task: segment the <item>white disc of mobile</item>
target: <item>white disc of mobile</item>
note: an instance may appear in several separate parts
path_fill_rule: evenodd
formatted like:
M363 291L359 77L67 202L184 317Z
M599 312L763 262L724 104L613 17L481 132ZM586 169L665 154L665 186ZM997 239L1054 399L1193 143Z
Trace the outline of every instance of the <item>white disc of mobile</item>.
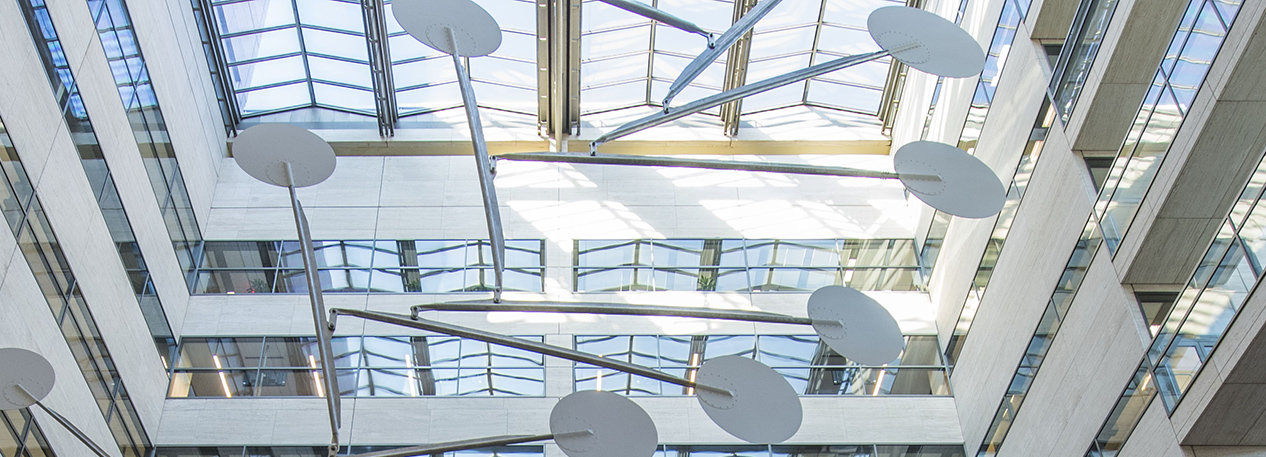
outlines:
M288 163L294 187L308 187L322 182L331 176L335 168L336 158L332 147L316 134L295 125L275 123L258 125L241 132L233 143L233 155L239 166L249 175L258 180L285 188L291 183L285 170Z
M484 9L470 0L397 0L392 2L393 14L397 21L407 33L427 46L447 54L468 57L485 56L497 50L502 40L502 32L494 18Z
M881 304L858 290L841 286L825 286L814 292L808 300L808 314L813 326L823 341L834 350L850 360L863 365L878 366L892 362L901 354L905 343L904 337L896 321Z
M549 419L550 429L556 443L570 457L648 457L654 454L658 445L657 431L651 418L643 409L631 400L615 393L598 391L583 391L570 394L560 400L553 409Z
M0 348L0 410L14 410L29 407L49 394L55 382L55 372L51 364L42 356L29 350L18 348ZM25 394L18 386L26 389Z
M730 394L720 393L706 388L696 387L695 391L699 402L708 416L720 427L728 433L747 442L761 444L779 443L791 438L799 429L804 415L798 393L783 376L769 367L748 357L736 356L724 356L708 360L700 367L696 379L696 383L728 390Z
M977 158L960 149L946 144L927 141L917 141L903 146L894 155L894 169L907 189L925 203L936 209L955 216L970 218L984 218L998 214L1005 204L1006 190L994 172Z
M874 41L898 60L910 66L930 74L949 77L970 77L982 72L985 61L984 52L974 38L959 26L933 13L916 8L900 6L891 6L873 10L867 21L868 29Z

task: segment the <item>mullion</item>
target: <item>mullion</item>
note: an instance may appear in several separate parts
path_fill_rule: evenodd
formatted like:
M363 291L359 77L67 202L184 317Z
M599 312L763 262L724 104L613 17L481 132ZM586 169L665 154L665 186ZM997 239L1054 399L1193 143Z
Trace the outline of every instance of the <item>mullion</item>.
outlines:
M299 26L295 24L278 24L280 25L269 26L260 28L227 33L223 33L219 35L222 41L226 41L229 39L252 35L261 34L293 28L298 28Z
M809 53L809 67L813 66L817 60L817 56L824 23L827 0L822 0L819 12L818 20L815 26L814 38ZM810 85L807 81L804 86L801 103L807 103L809 100L809 89Z
M317 101L314 86L312 80L311 70L304 37L302 31L302 22L299 15L299 9L297 4L297 0L291 0L293 18L296 25L299 29L297 31L297 37L300 51L303 55L302 61L304 66L305 73L310 100L310 106L314 106Z

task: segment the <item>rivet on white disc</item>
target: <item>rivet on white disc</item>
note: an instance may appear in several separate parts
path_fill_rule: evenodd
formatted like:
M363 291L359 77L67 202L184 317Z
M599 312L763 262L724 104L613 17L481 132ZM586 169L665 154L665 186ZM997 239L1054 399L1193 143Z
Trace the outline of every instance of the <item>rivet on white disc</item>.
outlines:
M247 174L261 181L283 187L289 185L284 164L289 163L296 187L312 186L325 180L335 171L336 159L332 147L317 135L301 127L280 123L256 125L240 133L233 143L233 154L237 163Z
M49 394L54 386L56 376L52 365L40 354L22 348L0 348L0 410L13 410L29 407ZM18 389L19 385L36 398L32 398Z
M904 337L896 321L881 304L858 290L842 286L825 286L815 291L810 297L808 303L808 315L821 339L829 347L850 360L863 365L877 366L889 363L899 356L904 348Z
M1007 192L994 172L977 158L955 147L946 144L927 141L917 141L903 146L894 155L894 168L909 191L931 207L952 215L967 218L984 218L999 214L1005 202Z
M658 445L657 431L651 418L641 407L628 398L611 392L595 391L579 391L563 397L556 405L551 413L549 421L551 433L555 435L554 440L569 457L649 457L654 454Z
M728 433L747 442L759 444L771 444L783 442L792 437L800 428L803 416L799 395L786 378L771 368L751 358L739 356L724 356L708 360L700 367L696 379L697 383L729 390L733 395L727 395L704 388L695 388L698 400L705 412L717 425Z

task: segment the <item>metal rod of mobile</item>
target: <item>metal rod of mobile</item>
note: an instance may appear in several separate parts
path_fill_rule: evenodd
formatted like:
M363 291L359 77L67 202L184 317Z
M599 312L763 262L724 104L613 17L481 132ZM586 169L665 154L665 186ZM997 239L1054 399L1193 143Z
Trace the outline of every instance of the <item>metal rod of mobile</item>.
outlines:
M844 57L785 74L742 86L691 102L669 112L659 112L625 124L593 140L590 145L591 153L596 153L597 146L631 134L700 112L732 101L845 68L880 59L889 55L890 51L884 50L870 53ZM916 43L909 46L918 46Z
M468 72L459 55L452 53L452 58L458 77L459 84L473 144L481 192L483 200L489 233L494 271L494 300L500 301L503 288L505 249L504 233L501 221L496 191L493 180L494 164L489 156L476 101L475 95ZM445 28L448 38L453 41L452 48L457 49L456 35L452 28Z
M729 390L700 383L641 366L561 347L451 324L403 315L342 308L332 308L329 321L332 329L338 315L344 315L421 330L476 340L606 368L649 378L677 385L729 395Z
M625 0L598 0L604 3L648 18L687 32L697 34L709 39L709 47L714 46L711 35L700 27L693 23L675 16L664 11L635 1Z
M682 72L671 84L662 104L665 112L669 111L670 102L675 97L692 81L696 78L713 62L724 52L755 26L758 22L783 0L763 0L750 10L719 37L714 40L713 44L706 49L688 64Z
M616 154L537 152L502 154L495 156L496 160L615 165L688 168L761 172L842 177L889 179L903 179L940 180L940 176L928 174L900 174L892 172L800 164L795 164L705 159L695 159L649 156L620 155Z

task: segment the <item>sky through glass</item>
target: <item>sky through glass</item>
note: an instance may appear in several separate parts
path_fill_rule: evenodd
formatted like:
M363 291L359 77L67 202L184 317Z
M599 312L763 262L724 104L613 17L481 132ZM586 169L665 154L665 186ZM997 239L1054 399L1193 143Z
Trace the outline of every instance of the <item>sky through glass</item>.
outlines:
M222 41L230 78L243 118L309 108L319 108L372 118L376 112L363 6L359 0L215 0L212 19ZM583 115L659 106L668 88L692 58L705 48L707 40L594 0L581 0L579 109ZM895 0L788 0L777 6L754 30L746 79L750 83L843 56L878 50L865 29L866 17L877 7L905 4ZM537 55L550 47L538 46L539 5L533 0L475 0L493 15L503 29L503 44L493 55L467 60L480 107L534 118L547 95L538 92L541 67L550 57ZM384 1L390 65L398 116L405 117L461 108L461 99L451 58L410 38L393 19L391 0ZM891 62L885 58L750 97L743 102L742 115L805 105L873 116L878 110ZM649 3L718 35L728 28L734 13L733 0L645 0ZM728 55L722 55L675 99L675 105L722 91Z

